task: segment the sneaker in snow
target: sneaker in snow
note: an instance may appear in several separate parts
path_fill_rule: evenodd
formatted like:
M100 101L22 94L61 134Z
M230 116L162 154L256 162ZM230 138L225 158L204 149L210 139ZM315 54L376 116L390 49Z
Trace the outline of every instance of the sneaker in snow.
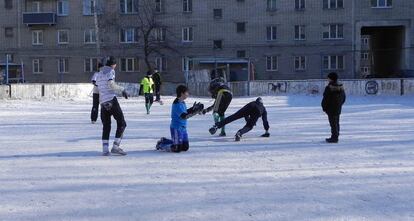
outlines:
M225 137L226 135L226 133L225 132L222 132L218 135L221 137Z
M91 121L92 124L95 124L97 122L95 121Z
M237 142L241 140L241 134L240 133L236 133L235 138L236 143Z
M329 138L325 140L327 141L325 142L330 143L338 143L338 139L330 138Z
M118 147L119 148L113 148L111 149L111 153L114 154L122 155L123 156L128 154L122 150L122 149Z
M164 141L164 140L167 138L163 137L157 142L156 146L156 150L160 150L161 149L161 145Z

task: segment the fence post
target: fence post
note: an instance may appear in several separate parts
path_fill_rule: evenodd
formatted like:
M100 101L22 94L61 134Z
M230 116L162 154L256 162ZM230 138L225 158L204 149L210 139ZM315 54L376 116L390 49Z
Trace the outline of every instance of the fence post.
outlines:
M404 79L401 79L400 82L401 86L401 90L400 93L402 97L405 93L404 84Z

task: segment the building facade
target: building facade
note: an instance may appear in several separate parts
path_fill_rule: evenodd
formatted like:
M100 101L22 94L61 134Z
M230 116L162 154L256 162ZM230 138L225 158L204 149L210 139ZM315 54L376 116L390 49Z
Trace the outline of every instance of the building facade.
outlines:
M144 47L140 19L141 4L145 1L150 1L154 8L154 16L159 26L153 32L157 39L168 42L168 47L159 50L150 56L150 62L162 72L165 81L178 82L185 81L187 70L208 69L215 72L221 70L227 73L231 80L239 80L256 79L260 80L277 79L312 79L323 78L327 72L334 71L338 72L342 78L381 77L400 76L414 68L414 1L398 0L139 0L0 0L0 68L3 73L7 62L10 81L15 81L24 78L26 82L88 82L96 68L98 60L103 56L112 55L118 58L117 81L137 82L145 73L147 69L144 60ZM251 76L247 77L247 69L252 72Z

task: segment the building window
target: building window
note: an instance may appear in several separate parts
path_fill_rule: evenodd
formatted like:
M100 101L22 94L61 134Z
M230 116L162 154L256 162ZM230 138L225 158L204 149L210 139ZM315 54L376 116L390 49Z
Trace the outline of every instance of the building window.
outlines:
M84 68L85 72L97 72L99 68L98 67L98 58L87 58L86 60L85 58L84 64Z
M159 56L155 58L155 62L157 69L157 70L162 71L166 71L167 67L167 61L166 57L162 56Z
M69 42L69 31L67 30L58 30L58 44L68 44Z
M191 27L184 27L182 30L182 41L185 42L192 42L193 40L193 28Z
M342 55L330 55L326 56L323 56L323 66L324 70L343 70L344 68L344 56Z
M328 25L327 25L323 28L325 29L323 33L323 39L343 39L344 37L343 29L343 25L341 24L330 24Z
M326 9L337 9L344 8L343 0L323 0L323 8Z
M304 10L305 8L305 0L295 0L295 9L298 10Z
M361 67L361 73L366 76L366 75L370 75L370 67Z
M41 11L41 6L42 2L38 1L33 1L32 4L32 12L36 13L40 13L42 10Z
M277 39L277 26L268 26L267 29L267 41L273 41Z
M163 7L162 0L155 0L155 11L158 13L162 13L163 11Z
M361 59L364 60L369 60L369 53L367 52L362 52L361 55Z
M69 71L69 59L67 58L61 58L59 59L58 60L58 73L68 73Z
M245 33L246 31L246 23L244 22L240 22L236 23L236 29L237 33Z
M102 13L102 10L100 8L99 1L97 0L83 0L83 15L94 15L95 13L100 14Z
M13 7L13 0L5 0L5 4L4 2L5 5L4 5L6 9L12 9Z
M270 11L275 11L276 9L276 0L267 0L267 10Z
M217 19L221 19L222 17L222 9L215 9L213 10L214 16L214 18Z
M374 8L391 8L392 6L392 0L371 0L371 6Z
M222 49L223 47L223 41L221 40L214 40L213 43L213 49Z
M294 59L295 71L302 71L306 70L306 56L295 56Z
M192 12L192 0L183 0L183 12L190 13L188 12Z
M154 37L156 41L160 42L164 42L166 39L166 28L155 28L154 31Z
M57 15L60 16L65 16L69 15L69 4L68 0L59 0L57 3Z
M277 71L278 69L278 56L266 56L266 70L269 71Z
M120 9L122 14L133 14L138 12L138 0L120 0Z
M368 46L369 44L369 42L370 38L368 37L362 37L361 40L362 45L364 46Z
M41 30L36 30L32 31L32 45L43 45L43 31Z
M244 50L238 50L236 53L237 57L240 58L246 58L246 51Z
M33 73L37 74L42 73L43 73L43 60L41 59L33 59Z
M305 26L303 25L295 25L295 35L294 40L306 40Z
M4 28L5 32L5 37L13 37L14 35L13 27L6 27Z
M123 43L134 43L138 42L138 30L135 28L122 28L120 31L120 42Z
M185 71L190 71L194 69L194 62L193 58L189 57L183 57L182 60L182 70Z
M96 42L96 34L95 29L87 29L89 30L85 30L84 35L84 43L87 44L95 44Z
M139 60L136 58L121 58L121 71L124 72L132 72L139 71Z

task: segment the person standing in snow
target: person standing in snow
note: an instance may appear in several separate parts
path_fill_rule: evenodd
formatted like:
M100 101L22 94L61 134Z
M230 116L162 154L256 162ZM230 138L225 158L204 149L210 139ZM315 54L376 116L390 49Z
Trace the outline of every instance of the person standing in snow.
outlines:
M217 129L221 128L228 124L244 117L246 121L246 125L236 133L235 137L235 141L240 141L241 137L246 133L253 129L253 128L260 117L262 118L264 128L265 132L261 137L269 137L270 135L268 131L269 129L269 124L267 118L267 112L263 102L262 98L258 97L255 101L249 103L232 115L226 118L222 121L216 123L209 131L212 135L216 133Z
M112 153L118 155L127 155L120 147L121 142L126 126L127 126L124 117L122 110L119 104L117 99L116 94L119 93L126 99L128 99L128 94L123 87L120 86L115 83L115 77L116 59L112 56L107 59L105 66L102 69L97 76L96 80L96 84L98 89L99 94L99 98L101 106L101 118L103 126L102 138L103 154L104 156L108 156ZM111 128L111 117L114 117L117 123L117 128L114 142L111 150L109 153L109 140Z
M326 139L326 143L338 143L339 139L340 129L340 118L342 107L346 100L346 95L342 84L338 83L338 74L333 72L328 74L328 78L329 84L326 86L321 104L323 110L328 116L329 122L331 129L331 137Z
M202 113L205 114L213 110L213 114L214 122L216 123L224 120L225 118L225 113L230 104L232 100L232 93L229 88L221 78L217 78L219 79L215 79L210 83L209 90L210 93L215 100L214 104L208 108L204 109ZM221 129L220 137L221 136L226 136L225 128L224 125Z
M150 69L147 73L146 77L144 77L141 81L140 91L139 94L143 94L145 98L145 105L147 113L148 114L150 114L150 110L152 105L154 101L154 95L153 97L154 89L154 82L152 78L152 72Z
M103 66L103 65L100 61L98 64L98 71L94 73L94 74L91 79L92 84L94 85L93 90L93 106L91 112L91 120L92 124L95 124L97 120L98 116L99 108L99 92L96 83L97 76L99 73L99 72Z
M195 102L191 108L187 109L185 101L189 96L189 90L185 85L181 85L176 88L177 97L173 103L171 113L171 122L170 126L171 140L165 138L161 138L158 142L156 146L156 150L159 150L178 153L182 151L188 151L189 147L189 141L187 131L187 120L192 117L202 112L204 105L200 103Z
M160 92L161 90L162 81L160 73L158 70L154 70L154 74L153 74L152 78L154 82L154 86L155 92L156 97L155 102L160 102L158 103L162 104Z

